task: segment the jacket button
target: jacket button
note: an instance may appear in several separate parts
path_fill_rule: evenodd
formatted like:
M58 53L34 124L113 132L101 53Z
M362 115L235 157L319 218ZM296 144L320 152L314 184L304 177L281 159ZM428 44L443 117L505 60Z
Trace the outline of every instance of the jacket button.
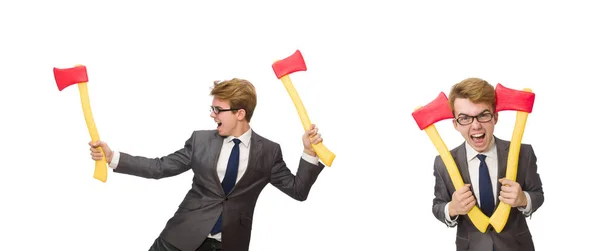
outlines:
M227 198L226 196L225 201L228 201L228 197Z

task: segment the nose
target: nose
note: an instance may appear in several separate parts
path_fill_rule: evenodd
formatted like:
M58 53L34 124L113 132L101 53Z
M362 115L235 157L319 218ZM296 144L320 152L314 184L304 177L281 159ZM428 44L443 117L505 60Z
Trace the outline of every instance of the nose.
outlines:
M476 119L474 119L471 125L472 129L478 129L482 127L481 123Z
M215 117L216 119L216 115L214 111L211 111L210 113L210 117L214 119Z

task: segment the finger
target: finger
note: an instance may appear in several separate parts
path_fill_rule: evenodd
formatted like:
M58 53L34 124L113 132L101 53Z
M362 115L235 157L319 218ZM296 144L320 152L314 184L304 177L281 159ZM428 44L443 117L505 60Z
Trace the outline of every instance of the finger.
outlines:
M469 211L471 207L472 208L475 204L475 203L476 202L472 201L467 203L462 203L460 204L461 208L461 210L465 212L465 213Z
M310 129L305 132L305 135L309 137L309 139L311 138L314 133L314 129L310 128L312 129Z
M509 192L505 192L501 191L500 193L500 197L501 196L506 199L512 199L516 198L516 194L514 193Z
M470 190L469 192L461 194L459 194L458 199L461 201L466 201L470 198L473 197L472 193L470 193Z
M470 196L466 198L465 201L467 204L475 202L475 198L474 196Z
M508 179L502 178L503 179L499 179L499 182L504 186L512 186L517 182Z
M457 197L459 201L466 201L468 198L473 197L472 193L469 191L464 192L466 193L459 193Z
M466 198L473 195L472 191L468 188L470 187L464 187L460 189L459 194L461 197Z
M510 193L514 193L518 191L517 187L513 186L502 186L501 189L501 191L504 191Z
M502 202L508 204L508 203L507 199L502 196L499 196L498 199Z
M470 188L470 184L466 184L458 190L456 191L459 192L461 194L466 192L467 191L471 191L469 190Z
M466 209L469 210L475 206L476 202L474 199L472 202L471 200L471 202L467 204Z
M308 134L309 139L312 140L318 135L319 134L317 134L315 129L313 129L307 132Z
M316 135L316 136L311 139L311 143L316 144L322 141L321 135L319 134Z
M464 194L467 196L465 197L473 197L474 196L472 191L471 190L467 190Z

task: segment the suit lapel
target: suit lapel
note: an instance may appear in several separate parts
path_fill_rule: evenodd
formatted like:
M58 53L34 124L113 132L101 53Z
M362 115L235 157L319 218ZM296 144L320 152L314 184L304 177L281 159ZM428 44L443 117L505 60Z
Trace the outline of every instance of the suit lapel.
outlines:
M471 184L470 174L469 172L466 153L466 147L464 142L457 150L456 163L459 168L463 181L466 184Z
M250 144L248 164L246 168L246 170L240 179L235 185L231 191L232 194L241 182L242 183L249 176L251 176L251 174L254 170L256 167L258 159L262 156L262 141L260 136L253 131L252 130L252 135L250 140Z
M509 142L495 138L496 146L497 150L498 164L497 178L499 179L504 177L506 176L507 162L509 146ZM500 190L501 190L501 183L497 180L496 198L498 198ZM497 205L500 203L496 203Z
M209 174L213 184L217 187L216 189L220 194L224 196L225 194L219 178L217 172L217 164L223 143L223 138L215 132L214 137L210 140L209 147L209 153L208 151L209 159L209 170L210 168Z

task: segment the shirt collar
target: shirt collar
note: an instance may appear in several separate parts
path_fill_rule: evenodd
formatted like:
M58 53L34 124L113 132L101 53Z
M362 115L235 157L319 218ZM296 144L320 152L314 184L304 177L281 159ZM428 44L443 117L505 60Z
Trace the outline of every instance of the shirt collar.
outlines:
M490 142L492 146L488 151L484 152L478 152L474 149L466 142L465 141L466 153L467 161L471 161L471 160L475 159L477 154L482 154L486 155L486 158L490 158L495 159L497 158L497 147L495 141L495 137L492 137L492 141Z
M238 138L241 142L241 144L245 147L249 147L252 131L252 129L250 128L243 134L239 137ZM235 137L233 136L229 136L225 138L225 142L228 143L232 142Z

